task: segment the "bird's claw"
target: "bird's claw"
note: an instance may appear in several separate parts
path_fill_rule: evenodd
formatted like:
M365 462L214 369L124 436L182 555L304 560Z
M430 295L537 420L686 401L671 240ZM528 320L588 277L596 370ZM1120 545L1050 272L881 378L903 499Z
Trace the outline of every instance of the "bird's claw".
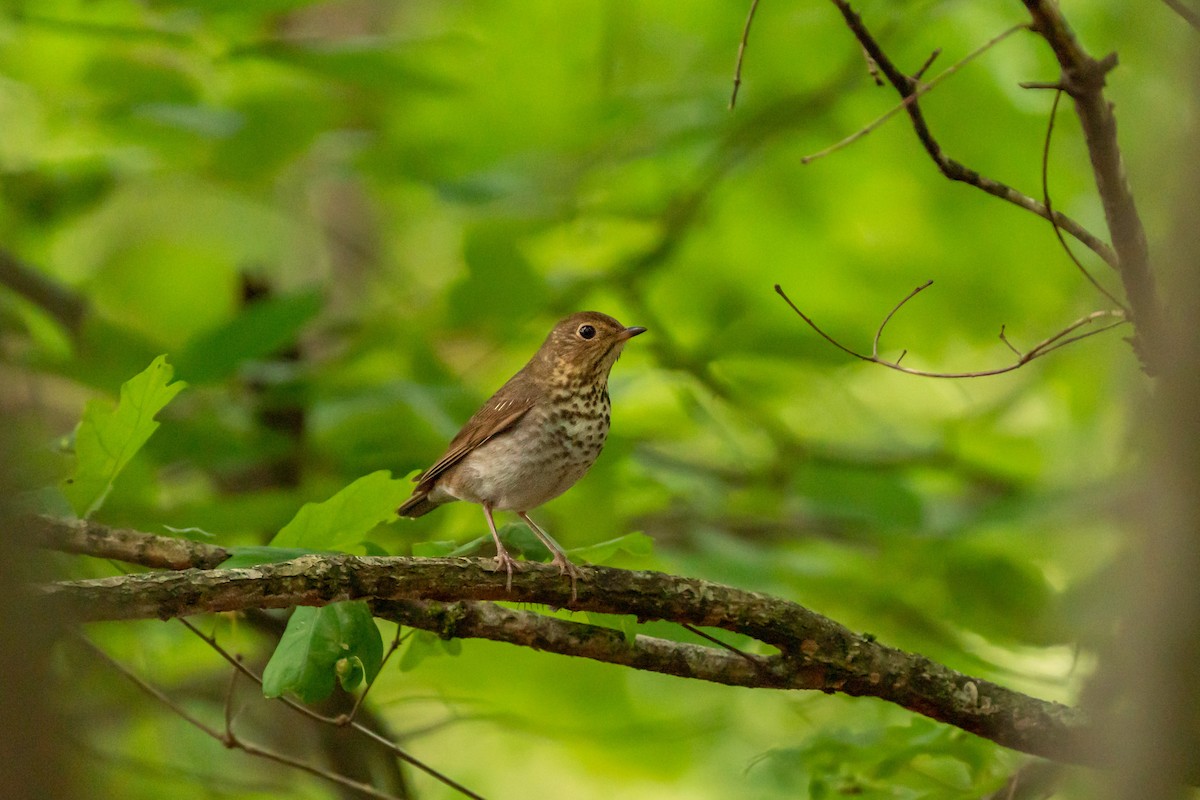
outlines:
M512 577L514 571L521 571L521 565L517 562L504 550L500 550L494 559L496 563L495 571L505 570L507 574L505 587L507 592L511 592Z
M571 562L565 555L560 552L555 552L551 564L558 566L561 575L569 575L571 586L571 604L574 605L577 601L577 580L584 575L584 571L578 566Z

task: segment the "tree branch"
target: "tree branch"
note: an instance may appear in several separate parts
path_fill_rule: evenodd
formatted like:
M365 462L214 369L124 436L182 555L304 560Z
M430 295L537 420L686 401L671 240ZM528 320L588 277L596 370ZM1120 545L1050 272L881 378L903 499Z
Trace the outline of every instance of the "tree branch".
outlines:
M1124 312L1118 309L1095 311L1078 319L1023 353L1013 346L1002 325L998 338L1018 357L1014 363L993 369L964 372L942 372L923 370L903 366L899 363L909 351L905 350L893 361L879 356L879 342L884 329L895 314L908 302L931 285L933 281L928 281L910 292L887 314L877 329L870 354L858 352L839 341L820 327L794 303L778 283L774 290L803 321L829 343L852 357L908 374L927 378L960 379L993 376L1013 371L1060 348L1111 329L1128 321ZM1087 327L1106 317L1116 320L1100 327ZM1075 332L1084 328L1089 328L1081 333Z
M654 573L591 566L579 585L577 610L633 615L640 620L665 620L745 634L780 650L773 656L750 655L642 636L630 642L618 631L472 601L498 600L566 606L571 589L553 566L532 563L513 577L511 593L489 559L424 559L313 555L247 569L156 572L40 586L41 599L56 612L84 621L182 617L197 613L322 604L345 600L373 600L380 615L445 636L481 637L665 673L742 686L807 689L877 697L1024 752L1081 764L1088 756L1079 737L1088 724L1081 713L1066 706L1033 698L955 671L917 655L886 647L796 603L711 582Z
M112 528L90 520L66 520L45 516L32 516L23 521L22 530L34 544L44 548L111 559L158 569L180 570L195 567L206 569L214 568L229 557L229 552L220 547L176 537L161 536L128 529Z
M74 336L78 334L88 311L86 300L68 288L52 280L36 269L23 262L11 252L0 247L0 285L5 286L41 308L56 319L62 326Z
M362 795L387 800L398 800L395 795L379 791L372 786L287 755L270 750L247 741L236 735L232 729L231 708L227 699L224 731L220 731L205 723L191 713L161 690L149 683L105 652L102 648L81 635L78 640L97 657L122 674L141 690L167 707L173 713L227 748L241 750L248 755L261 758L302 771L352 790Z
M1115 268L1119 262L1119 253L1075 221L1059 212L1053 212L1036 200L1005 184L980 174L946 155L929 128L916 98L921 91L920 81L902 72L890 59L847 0L832 0L857 40L905 102L904 106L918 139L941 173L948 179L966 183L1054 222Z
M1112 106L1104 96L1105 76L1118 64L1115 52L1098 61L1091 57L1078 42L1056 3L1045 0L1023 0L1033 20L1033 30L1044 38L1054 52L1062 70L1062 87L1074 100L1117 260L1118 268L1129 304L1135 332L1131 342L1147 372L1153 374L1159 371L1162 341L1162 314L1151 268L1146 237L1123 166Z

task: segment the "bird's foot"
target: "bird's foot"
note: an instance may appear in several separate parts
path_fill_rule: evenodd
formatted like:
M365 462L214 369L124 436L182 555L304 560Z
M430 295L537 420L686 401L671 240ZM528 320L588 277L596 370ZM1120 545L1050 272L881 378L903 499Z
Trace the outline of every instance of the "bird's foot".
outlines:
M561 575L569 575L571 586L571 604L574 605L577 601L577 580L584 575L584 571L572 562L561 552L555 551L553 557L551 564L558 566Z
M514 571L521 571L521 565L511 557L506 550L500 549L494 559L496 564L495 571L505 570L507 574L506 583L506 591L511 592L512 575Z

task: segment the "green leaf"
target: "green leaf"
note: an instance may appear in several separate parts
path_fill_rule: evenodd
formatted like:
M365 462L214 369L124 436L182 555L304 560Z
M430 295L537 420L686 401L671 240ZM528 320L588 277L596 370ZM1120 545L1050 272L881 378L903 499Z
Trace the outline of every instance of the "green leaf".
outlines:
M487 543L492 541L489 533L484 535L468 541L441 555L445 557L455 557L476 555L478 550Z
M546 546L537 537L528 526L521 523L510 523L501 527L498 532L502 542L510 553L517 553L527 560L534 561L547 561L552 558L552 554Z
M412 544L412 553L414 557L431 558L442 557L446 557L458 547L457 543L453 541L430 541L428 542L420 542Z
M365 555L373 557L387 557L392 554L382 546L374 542L368 541L364 541L360 543Z
M195 384L219 381L234 373L240 364L246 361L267 357L294 341L301 328L315 316L321 307L321 295L315 291L297 294L278 296L250 304L237 316L225 324L193 339L179 359L179 372Z
M404 671L410 671L428 658L446 655L453 657L460 655L462 650L461 640L455 639L444 639L431 632L419 630L410 637L410 641L399 661L399 670Z
M73 475L64 481L62 488L75 513L82 517L90 517L103 504L119 474L160 425L153 417L187 385L183 381L170 382L174 371L161 354L143 371L121 385L119 404L114 410L101 400L90 400L75 434L76 467Z
M391 479L389 471L377 471L358 479L324 502L305 504L296 515L271 541L271 545L277 547L297 547L344 551L362 542L368 532L377 525L395 517L395 510L411 491L411 485L403 480Z
M269 546L236 546L226 548L231 554L230 558L220 564L220 568L228 569L245 568L262 564L284 562L304 555L319 554L326 554L330 552L304 548L285 548Z
M490 219L476 224L465 232L463 254L468 273L451 291L449 302L455 324L474 327L494 325L503 327L515 319L529 318L543 309L546 292L545 284L522 251L521 242L540 227L538 222L524 219Z
M303 606L295 610L279 643L263 673L263 690L266 697L278 697L288 691L308 703L324 700L333 692L335 676L346 690L354 689L365 678L369 683L378 673L383 659L383 643L367 605L363 601L336 603L318 608Z
M621 552L637 557L647 557L653 554L654 541L651 537L641 532L634 532L610 540L568 551L573 560L577 559L596 564L606 563Z
M637 617L633 615L623 615L594 612L585 612L585 617L589 624L621 631L626 642L632 644L637 635L638 627Z
M412 553L414 557L433 558L470 556L475 555L482 546L491 541L490 535L484 535L470 540L461 544L451 541L444 540L420 542L412 544ZM503 540L508 544L508 539Z

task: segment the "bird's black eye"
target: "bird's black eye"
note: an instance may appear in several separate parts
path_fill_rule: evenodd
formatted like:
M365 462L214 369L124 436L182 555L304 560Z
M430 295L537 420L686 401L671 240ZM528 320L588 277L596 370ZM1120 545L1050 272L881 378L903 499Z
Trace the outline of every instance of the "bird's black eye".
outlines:
M582 339L589 340L593 339L596 334L596 329L590 325L582 325L578 330L578 334Z

